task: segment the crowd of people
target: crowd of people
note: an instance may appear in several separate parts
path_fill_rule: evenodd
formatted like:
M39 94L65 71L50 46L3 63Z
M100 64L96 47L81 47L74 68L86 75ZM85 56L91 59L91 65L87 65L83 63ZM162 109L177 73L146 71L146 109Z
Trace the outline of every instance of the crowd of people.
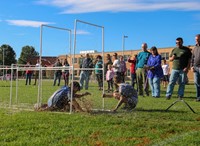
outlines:
M147 49L148 48L147 43L142 43L142 51L132 57L127 58L130 64L131 84L137 91L139 96L149 96L149 86L151 90L151 96L156 98L160 98L160 87L162 84L165 89L166 87L166 99L169 100L173 94L174 86L178 83L178 90L177 97L181 100L184 96L184 92L187 81L187 74L190 69L194 72L194 81L196 89L196 101L200 101L200 34L195 36L195 42L196 44L192 52L189 48L183 45L183 40L180 36L176 40L176 47L170 52L169 60L173 63L171 72L166 60L159 54L158 50L155 46L151 47L149 52ZM124 73L127 71L124 68L122 73L120 67L121 65L122 69L125 66L121 64L123 57L118 58L116 53L114 53L114 57L112 66L113 68L114 75L121 77L123 83L125 83L124 78ZM135 87L135 83L137 83L137 87ZM111 69L108 70L111 72Z
M188 71L191 69L194 73L194 81L196 89L196 101L200 101L200 34L195 36L196 44L192 52L189 48L183 45L183 40L180 36L176 40L176 46L171 52L169 56L169 60L173 63L171 72L165 58L160 55L156 46L151 47L149 52L147 43L142 43L142 49L139 53L129 57L127 61L130 63L131 84L125 83L125 79L127 70L126 63L124 60L124 56L120 56L119 57L117 53L113 53L113 59L110 54L107 54L104 64L101 55L96 56L95 60L91 59L89 54L86 54L84 59L82 60L79 84L81 89L88 90L90 77L93 70L97 81L99 90L103 90L103 80L107 81L107 93L114 93L112 94L103 94L103 97L114 97L119 101L117 105L114 109L115 111L120 107L122 103L125 103L125 107L128 106L132 109L137 105L138 96L150 96L149 88L150 86L151 96L155 98L159 98L161 93L161 84L166 90L166 99L169 100L173 94L174 86L178 83L178 98L181 99L184 97L184 93ZM62 73L65 80L65 86L69 85L68 84L69 76L69 70L56 70L54 76L54 85L56 84L56 80L58 80L58 87L60 84L60 80ZM58 67L62 66L70 66L66 59L63 65L62 65L58 59L54 66ZM30 77L27 71L27 80L30 78ZM104 76L102 75L104 70ZM29 82L26 80L26 84ZM126 94L130 93L130 95Z

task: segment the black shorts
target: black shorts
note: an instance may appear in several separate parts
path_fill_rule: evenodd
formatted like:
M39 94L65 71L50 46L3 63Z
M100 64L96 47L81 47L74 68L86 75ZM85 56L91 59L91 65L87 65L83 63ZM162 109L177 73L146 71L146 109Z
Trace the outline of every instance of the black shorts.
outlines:
M168 75L164 75L163 80L164 81L170 82L169 81L169 76Z

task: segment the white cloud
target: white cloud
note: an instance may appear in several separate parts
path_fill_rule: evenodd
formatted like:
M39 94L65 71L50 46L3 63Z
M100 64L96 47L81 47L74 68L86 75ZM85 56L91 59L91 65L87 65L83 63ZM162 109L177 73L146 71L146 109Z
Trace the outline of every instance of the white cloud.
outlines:
M49 22L34 21L28 20L6 20L6 23L7 21L9 25L23 26L28 27L39 27L43 24L48 25L49 24L53 24Z
M142 11L163 10L171 10L192 11L199 11L200 1L198 0L189 0L191 1L185 0L78 0L38 0L37 2L38 4L47 5L63 8L61 13L80 13L101 12L106 12L104 11L111 12L123 12L130 11L128 12L135 11Z

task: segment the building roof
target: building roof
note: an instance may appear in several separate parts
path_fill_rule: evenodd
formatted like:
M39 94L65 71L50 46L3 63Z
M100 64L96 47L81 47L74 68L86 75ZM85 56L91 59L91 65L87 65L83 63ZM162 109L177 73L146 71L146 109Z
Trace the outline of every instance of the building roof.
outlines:
M42 56L41 58L42 66L51 66L56 62L57 58L57 57L46 56ZM31 65L35 65L36 64L38 59L39 59L39 55L38 57L33 57L28 60L33 64Z

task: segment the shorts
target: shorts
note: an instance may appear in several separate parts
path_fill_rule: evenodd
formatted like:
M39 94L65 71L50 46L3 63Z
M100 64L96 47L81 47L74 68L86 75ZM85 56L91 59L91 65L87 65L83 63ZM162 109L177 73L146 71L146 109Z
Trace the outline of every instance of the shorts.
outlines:
M163 80L164 81L170 82L169 81L169 76L168 75L164 75Z
M127 100L128 104L128 105L130 109L134 109L136 107L138 100L136 97L132 96L132 97L127 99L128 101Z

